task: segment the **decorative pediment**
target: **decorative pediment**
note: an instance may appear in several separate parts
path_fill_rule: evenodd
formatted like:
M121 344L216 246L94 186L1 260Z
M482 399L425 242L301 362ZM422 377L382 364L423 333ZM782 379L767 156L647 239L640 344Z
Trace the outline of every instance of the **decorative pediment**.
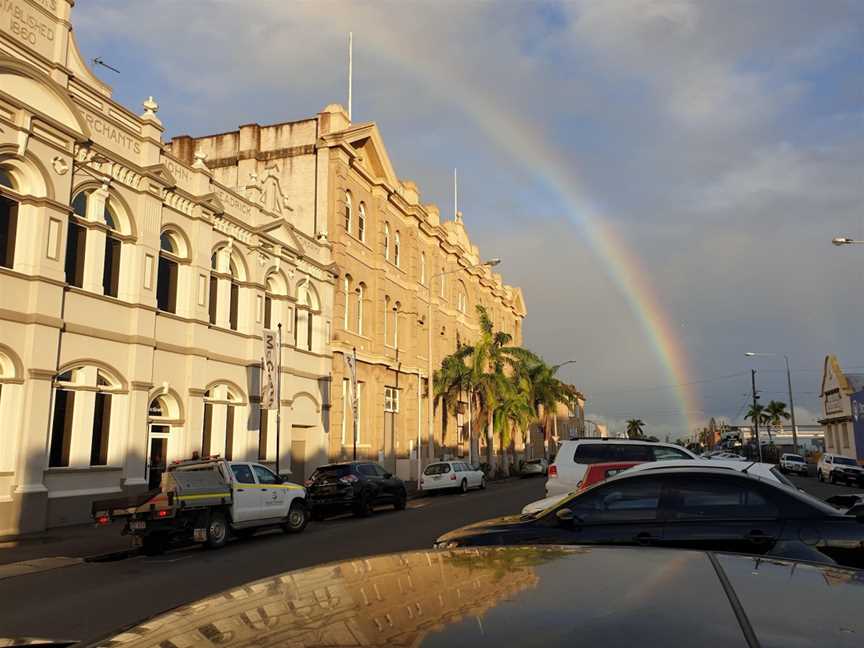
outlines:
M851 391L845 375L839 365L836 356L829 355L825 357L822 384L821 395L838 389Z
M373 177L383 180L392 187L399 187L399 181L388 155L383 140L377 127L374 123L366 123L340 133L342 139L353 147L357 152L360 159L356 162Z
M523 294L520 288L516 287L512 289L513 291L513 303L514 307L518 314L524 317L527 313L527 311L524 300Z
M173 174L168 170L164 164L156 164L145 168L145 169L162 182L169 188L177 186L177 181Z
M306 255L306 245L296 233L295 228L284 220L280 219L259 227L254 230L260 234L265 234L279 242L279 244L287 248L296 255Z
M211 193L198 199L197 202L202 206L216 214L223 214L225 211L225 207L219 198L215 194Z

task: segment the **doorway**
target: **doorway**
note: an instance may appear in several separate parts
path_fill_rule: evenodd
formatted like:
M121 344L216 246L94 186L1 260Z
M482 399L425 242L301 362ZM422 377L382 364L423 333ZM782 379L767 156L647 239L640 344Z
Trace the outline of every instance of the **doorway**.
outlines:
M168 442L170 427L166 425L154 425L150 425L149 446L147 468L147 474L148 488L152 490L159 488L161 481L161 477L167 466Z

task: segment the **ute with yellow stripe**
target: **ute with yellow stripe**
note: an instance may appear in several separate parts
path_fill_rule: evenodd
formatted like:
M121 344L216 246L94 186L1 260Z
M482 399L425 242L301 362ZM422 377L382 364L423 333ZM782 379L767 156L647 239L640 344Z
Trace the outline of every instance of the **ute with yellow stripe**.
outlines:
M133 542L149 554L159 553L169 546L197 542L212 548L222 547L231 536L245 536L266 528L281 528L287 533L299 533L306 527L309 515L304 487L287 481L263 465L253 462L231 461L214 457L176 462L162 475L160 488L138 496L94 502L92 512L97 524L107 524L114 520L126 520L123 533L132 536Z

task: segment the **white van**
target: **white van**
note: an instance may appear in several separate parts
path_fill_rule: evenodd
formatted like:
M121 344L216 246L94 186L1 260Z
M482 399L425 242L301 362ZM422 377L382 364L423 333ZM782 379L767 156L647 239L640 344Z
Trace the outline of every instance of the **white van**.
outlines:
M623 462L651 462L656 461L697 459L696 455L677 445L639 440L605 439L576 439L562 442L554 462L549 466L546 487L546 496L561 495L576 490L587 469L587 465L598 463Z

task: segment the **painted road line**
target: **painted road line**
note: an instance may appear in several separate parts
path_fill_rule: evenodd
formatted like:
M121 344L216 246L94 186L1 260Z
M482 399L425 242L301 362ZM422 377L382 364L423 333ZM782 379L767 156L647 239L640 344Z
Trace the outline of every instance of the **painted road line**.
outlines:
M0 566L0 580L25 575L57 569L83 563L83 558L55 557L42 558L12 563Z

